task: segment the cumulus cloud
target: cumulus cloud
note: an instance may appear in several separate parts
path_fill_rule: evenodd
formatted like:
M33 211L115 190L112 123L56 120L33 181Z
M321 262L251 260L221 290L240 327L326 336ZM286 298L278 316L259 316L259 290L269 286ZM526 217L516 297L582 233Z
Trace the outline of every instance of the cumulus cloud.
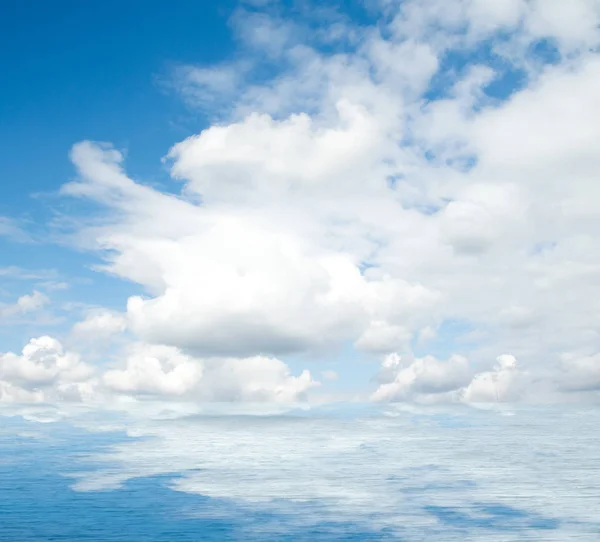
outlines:
M136 345L127 357L125 368L108 370L103 376L103 381L107 387L118 392L130 394L150 395L181 396L193 389L203 376L203 367L198 361L183 354L177 348L160 346Z
M397 354L390 354L384 358L378 378L380 385L371 398L376 401L422 401L426 402L447 401L456 397L456 391L469 382L471 378L471 374L467 359L461 356L454 356L446 361L440 361L432 356L405 361Z
M372 322L409 326L418 320L418 311L437 303L438 295L419 284L388 276L364 276L355 255L318 244L280 223L285 217L272 217L278 224L265 220L271 211L255 214L242 208L229 211L216 204L212 209L174 198L136 184L125 176L119 165L120 156L115 150L105 150L90 143L81 143L73 149L73 156L81 174L81 181L66 188L69 193L91 195L117 207L121 216L114 224L94 233L96 246L113 252L105 268L115 275L139 282L156 295L152 298L131 297L127 305L127 318L131 329L146 341L191 349L200 355L224 355L247 356L262 352L275 354L323 348L360 337ZM388 346L399 346L397 341L405 341L406 331L386 340ZM367 348L378 341L368 336L364 341ZM148 202L155 212L148 213ZM172 212L179 213L175 221Z
M0 401L31 402L49 401L61 399L68 400L80 400L93 394L93 386L92 377L95 369L82 361L77 354L65 351L61 343L57 340L48 336L42 336L31 340L23 349L20 355L9 352L0 355Z
M526 389L526 381L527 375L519 369L517 361L513 355L502 355L497 358L497 363L493 370L477 374L469 384L462 392L462 397L465 401L472 402L509 402L519 400Z
M103 376L103 382L110 389L116 392L137 396L151 396L205 402L217 401L284 402L294 402L302 399L310 388L317 385L307 370L297 377L291 375L288 367L278 359L258 356L245 359L239 358L198 359L185 354L175 347L140 344L132 346L123 368L108 370Z
M173 400L199 403L218 402L292 403L306 399L309 390L319 385L307 370L296 376L292 375L288 366L279 359L262 356L246 358L194 358L171 346L137 343L129 344L116 354L114 364L101 369L84 362L78 353L66 350L57 339L47 336L31 339L20 354L8 353L0 354L0 402L43 402L66 401L104 403L120 395L144 399Z
M286 364L275 358L270 358L262 356L256 356L246 359L231 358L224 360L215 360L209 366L209 374L214 383L208 380L208 388L206 392L211 397L218 400L259 402L266 401L287 403L299 401L305 399L309 390L314 387L320 385L318 381L313 380L308 370L303 370L299 376L292 376Z
M431 356L404 361L398 354L391 354L384 358L378 377L380 385L371 398L376 401L436 403L445 402L487 403L492 402L515 402L520 400L525 392L529 391L529 375L520 369L514 355L502 355L497 358L497 362L492 370L474 374L467 359L461 356L455 355L443 362Z

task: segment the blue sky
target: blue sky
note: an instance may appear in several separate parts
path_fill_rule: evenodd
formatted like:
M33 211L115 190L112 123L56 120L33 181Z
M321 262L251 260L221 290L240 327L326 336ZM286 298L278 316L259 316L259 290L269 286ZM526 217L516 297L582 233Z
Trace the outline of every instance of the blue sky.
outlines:
M595 401L600 384L600 327L594 307L597 232L595 127L599 109L593 90L598 81L599 11L594 0L578 0L571 5L506 0L490 5L482 0L379 2L231 2L180 2L176 9L164 2L8 2L0 19L0 51L5 83L0 90L0 180L0 378L2 399L111 401L122 396L175 400L294 401L384 400L432 403L499 400Z
M0 265L38 269L53 268L62 276L73 276L95 282L96 287L74 283L64 300L91 303L102 302L119 309L132 287L87 271L94 258L49 241L48 222L73 208L73 203L57 197L58 188L74 175L67 153L74 142L85 139L114 142L118 147L130 149L128 160L134 174L150 183L164 183L168 177L159 160L170 145L205 126L203 116L190 110L166 87L173 62L214 63L231 53L233 46L227 23L235 4L224 2L218 4L183 2L181 11L175 11L163 2L105 2L98 4L75 2L8 2L0 22L1 58L6 84L2 85L0 140L4 150L0 173L3 189L0 214L11 217L31 230L36 242L28 244L15 243L9 238L0 237ZM10 341L11 331L5 338L9 348L20 348L24 335Z
M3 213L33 219L34 212L49 213L48 206L64 204L51 197L64 182L74 175L67 155L73 142L86 139L115 142L117 146L131 149L128 158L132 170L148 182L165 180L159 159L173 142L190 134L204 126L202 118L190 111L162 85L168 83L168 73L172 63L214 63L232 52L233 46L227 22L233 6L223 2L216 5L186 1L177 13L163 2L105 2L98 4L75 2L60 2L51 6L45 2L9 2L2 13L2 62L6 84L2 87L0 139L6 151L2 164L3 192ZM38 193L47 197L34 198Z

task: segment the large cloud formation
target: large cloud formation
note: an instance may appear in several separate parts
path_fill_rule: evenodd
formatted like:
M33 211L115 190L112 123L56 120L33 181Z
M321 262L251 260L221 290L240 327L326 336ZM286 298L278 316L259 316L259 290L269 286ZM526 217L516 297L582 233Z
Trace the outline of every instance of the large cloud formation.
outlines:
M0 402L22 402L31 403L65 401L82 401L100 403L122 396L151 399L162 398L196 402L231 401L290 403L304 399L308 390L318 385L307 370L297 376L292 376L289 369L281 360L260 356L244 359L198 359L185 354L175 347L137 343L128 345L126 351L120 353L116 362L102 369L83 362L80 355L67 349L55 338L44 336L31 340L23 349L21 354L8 353L0 355Z
M150 345L135 345L127 358L125 368L109 370L103 376L104 384L111 390L127 394L174 397L187 400L208 401L294 402L302 398L307 391L317 383L312 380L309 372L305 371L298 377L291 376L287 366L278 359L257 356L247 359L236 359L198 360L184 354L174 347Z
M373 398L395 400L448 394L467 400L513 400L521 396L530 374L540 370L565 393L598 387L600 268L600 155L595 147L600 139L600 6L596 0L409 1L381 3L384 16L376 28L334 19L327 28L309 35L302 23L286 21L275 11L270 16L239 12L233 23L247 54L233 64L178 69L176 84L189 102L221 112L219 122L173 146L166 158L172 177L183 185L179 195L168 194L130 179L124 170L123 155L106 143L78 142L70 154L79 178L63 187L63 193L92 200L103 205L102 220L78 230L78 243L103 255L102 270L142 286L147 295L130 297L124 315L95 322L119 332L126 328L144 347L135 347L119 368L103 374L103 386L121 391L187 396L212 372L215 382L260 380L255 386L222 385L220 398L299 398L313 385L309 374L294 378L276 357L299 352L325 352L349 343L362 352L410 354L417 341L451 320L471 329L469 337L450 337L451 346L462 355L443 361L423 355L406 366L397 361ZM258 83L252 71L261 72L257 51L265 51L278 76Z
M429 404L448 402L488 403L501 402L514 402L520 400L530 386L528 373L520 369L516 358L511 355L498 356L496 365L490 370L474 374L467 359L456 354L446 361L441 361L432 356L428 356L405 361L395 353L384 357L377 379L380 385L372 395L374 401L408 401Z

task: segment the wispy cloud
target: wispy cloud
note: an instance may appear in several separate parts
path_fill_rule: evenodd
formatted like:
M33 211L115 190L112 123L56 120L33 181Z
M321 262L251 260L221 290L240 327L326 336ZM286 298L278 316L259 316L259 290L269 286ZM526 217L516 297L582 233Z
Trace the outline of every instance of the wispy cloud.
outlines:
M0 277L18 280L42 280L49 281L57 278L58 272L53 269L44 269L32 270L21 268L17 266L8 266L6 267L0 267Z
M21 296L14 304L0 304L0 317L7 320L11 318L38 311L46 305L50 303L50 298L41 292L35 290L30 294Z
M17 222L12 219L5 217L0 216L0 237L4 237L10 240L17 242L24 243L28 243L32 242L32 238Z

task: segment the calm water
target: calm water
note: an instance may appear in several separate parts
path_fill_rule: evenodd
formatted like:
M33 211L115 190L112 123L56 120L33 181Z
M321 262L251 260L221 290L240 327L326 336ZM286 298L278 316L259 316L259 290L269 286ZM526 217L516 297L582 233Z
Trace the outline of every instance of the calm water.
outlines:
M67 413L40 407L33 409L0 411L0 541L101 541L349 541L353 540L444 541L600 540L600 412L583 408L522 408L501 411L460 408L449 410L392 409L388 411L333 409L323 411L256 416L211 415L157 411L99 413L89 412Z

